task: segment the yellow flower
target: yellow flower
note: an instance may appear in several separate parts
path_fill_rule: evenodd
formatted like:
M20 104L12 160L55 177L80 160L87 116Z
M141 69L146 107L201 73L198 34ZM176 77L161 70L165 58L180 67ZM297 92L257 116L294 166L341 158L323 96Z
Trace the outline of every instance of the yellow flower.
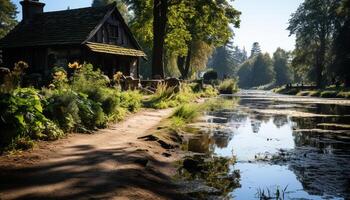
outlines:
M123 75L123 73L119 71L115 74L114 73L113 79L114 81L119 82Z
M78 65L80 64L77 62L73 62L75 63L69 63L68 66L69 68L77 70L78 69L82 68L82 65Z
M60 81L65 80L67 78L67 74L63 71L59 71L55 72L53 77L54 77L55 80Z

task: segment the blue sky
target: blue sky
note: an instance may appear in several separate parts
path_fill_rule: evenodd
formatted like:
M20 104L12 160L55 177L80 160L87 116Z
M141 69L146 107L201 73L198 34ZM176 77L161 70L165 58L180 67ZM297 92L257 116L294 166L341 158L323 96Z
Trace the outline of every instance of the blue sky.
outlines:
M242 11L241 21L242 20L240 29L235 29L234 43L241 47L245 47L248 52L250 51L253 42L259 42L263 51L266 52L273 53L279 46L287 50L293 50L295 42L295 37L289 37L289 33L286 29L288 25L288 20L291 15L304 0L236 0L232 3L238 10ZM91 5L92 0L39 0L42 2L46 3L45 10L46 11L64 10L70 7L71 9L83 7L87 7ZM13 1L21 11L20 0L13 0ZM18 14L18 19L21 19L21 13Z
M289 37L289 33L286 29L288 26L288 21L292 13L296 11L298 7L304 0L234 0L233 5L242 12L241 19L241 27L234 30L235 34L234 41L235 45L245 47L249 54L253 42L259 42L261 47L262 51L272 53L279 47L288 50L293 50L295 43L295 37Z

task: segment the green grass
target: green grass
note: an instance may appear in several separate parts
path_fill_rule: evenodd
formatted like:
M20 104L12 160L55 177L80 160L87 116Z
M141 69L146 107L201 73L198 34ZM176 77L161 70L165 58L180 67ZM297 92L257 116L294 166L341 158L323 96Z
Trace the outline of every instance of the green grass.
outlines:
M227 79L223 81L219 84L218 89L221 94L232 94L237 92L238 90L237 81L233 79Z
M338 88L331 86L329 87L324 88L326 89L310 90L304 90L293 88L291 89L283 87L273 89L272 91L276 93L293 95L302 96L320 97L325 98L350 98L350 89L348 88Z

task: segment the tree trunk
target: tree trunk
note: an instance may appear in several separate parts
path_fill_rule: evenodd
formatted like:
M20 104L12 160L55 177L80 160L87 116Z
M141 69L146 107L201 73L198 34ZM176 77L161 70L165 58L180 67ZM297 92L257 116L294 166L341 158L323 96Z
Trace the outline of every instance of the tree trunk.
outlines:
M152 62L152 77L155 78L164 78L164 43L166 32L167 15L168 5L167 0L154 0L153 14L154 18L153 23L153 31L154 37L153 41Z
M323 88L324 84L323 76L323 72L325 63L326 45L326 36L324 35L323 34L320 38L320 47L318 53L317 57L316 55L317 60L316 63L316 68L317 78L316 80L318 89L319 88Z
M184 56L178 56L177 61L177 65L179 70L181 74L181 78L183 78L186 73L185 70L185 65L186 57Z
M187 79L190 67L191 60L192 54L192 48L191 41L188 45L188 50L187 55L186 57L180 56L179 56L177 61L178 68L181 74L181 78L183 79Z

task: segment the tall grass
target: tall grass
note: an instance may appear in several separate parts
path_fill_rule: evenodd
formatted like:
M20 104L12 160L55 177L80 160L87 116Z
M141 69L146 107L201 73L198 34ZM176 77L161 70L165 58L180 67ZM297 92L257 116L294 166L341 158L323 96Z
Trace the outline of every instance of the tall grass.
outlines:
M238 90L237 81L233 79L227 79L223 81L222 81L218 87L220 93L223 94L232 94L237 92Z
M188 103L192 101L198 97L192 90L189 85L185 84L181 85L179 91L177 88L173 87L168 87L166 84L163 83L159 84L155 93L151 97L147 99L143 102L146 107L161 109L178 106L184 103Z

